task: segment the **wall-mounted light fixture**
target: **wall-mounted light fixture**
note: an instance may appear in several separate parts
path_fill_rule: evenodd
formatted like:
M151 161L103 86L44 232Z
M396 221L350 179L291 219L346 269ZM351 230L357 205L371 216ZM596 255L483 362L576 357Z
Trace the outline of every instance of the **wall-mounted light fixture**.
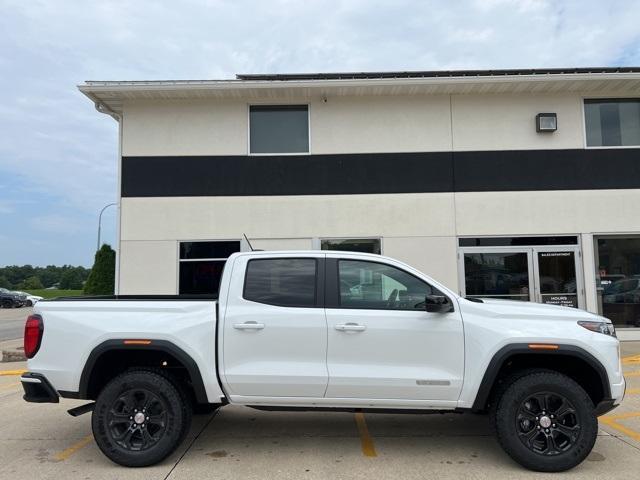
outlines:
M553 132L557 130L557 113L538 113L536 116L536 130L538 133L543 132Z

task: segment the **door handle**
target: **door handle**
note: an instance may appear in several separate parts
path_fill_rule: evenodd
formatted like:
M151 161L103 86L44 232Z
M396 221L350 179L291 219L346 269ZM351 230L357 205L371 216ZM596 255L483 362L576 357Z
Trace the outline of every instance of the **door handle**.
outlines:
M362 331L366 330L366 326L355 323L348 323L344 324L337 324L333 327L339 331Z
M249 321L249 322L233 324L233 328L240 330L259 330L264 329L265 325L262 323L258 323L254 321Z

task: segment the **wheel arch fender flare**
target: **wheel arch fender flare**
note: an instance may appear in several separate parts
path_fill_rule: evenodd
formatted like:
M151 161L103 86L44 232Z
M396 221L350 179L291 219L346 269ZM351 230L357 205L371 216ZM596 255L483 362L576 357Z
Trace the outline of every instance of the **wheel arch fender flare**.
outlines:
M472 408L472 410L477 411L483 410L488 401L499 373L504 364L512 357L521 354L547 356L559 356L572 357L585 362L597 373L600 379L603 393L606 398L610 398L611 393L610 389L610 385L606 369L598 359L584 349L575 345L555 344L559 348L549 349L534 349L530 348L528 343L516 343L504 346L494 354L486 369L476 395Z
M124 351L159 351L171 355L185 367L191 380L196 400L200 403L208 403L209 401L203 379L198 365L194 359L182 349L170 341L164 340L150 340L149 343L125 343L126 339L122 338L120 339L112 339L104 341L93 348L86 361L81 374L79 385L78 398L87 398L91 376L98 360L102 355L108 352L121 350Z

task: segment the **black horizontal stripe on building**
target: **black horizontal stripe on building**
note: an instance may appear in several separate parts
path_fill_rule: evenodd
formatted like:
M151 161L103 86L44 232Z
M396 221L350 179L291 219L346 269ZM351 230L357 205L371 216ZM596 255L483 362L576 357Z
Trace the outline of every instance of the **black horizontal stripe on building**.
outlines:
M625 189L640 188L640 149L591 149L390 153L312 155L210 156L182 156L122 157L122 197L301 195L505 191L601 189Z

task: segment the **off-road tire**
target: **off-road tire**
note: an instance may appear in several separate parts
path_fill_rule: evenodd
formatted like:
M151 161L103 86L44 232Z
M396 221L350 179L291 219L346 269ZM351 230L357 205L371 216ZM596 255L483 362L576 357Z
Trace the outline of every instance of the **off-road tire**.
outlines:
M187 396L178 384L167 375L149 369L135 369L126 372L111 380L98 396L92 416L92 428L95 441L102 452L115 463L130 467L143 467L158 463L171 454L181 443L189 430L192 415L190 402L186 401ZM152 420L139 425L132 419L135 415L133 405L139 405L135 410L141 411L150 396L153 400ZM119 438L124 430L124 438ZM113 425L114 417L118 421ZM129 418L122 416L131 414ZM146 433L141 430L147 428Z
M598 424L591 398L579 384L565 375L551 371L540 371L521 376L506 384L497 397L491 417L498 441L507 454L519 464L531 470L545 472L558 472L568 470L580 464L590 453L596 441ZM562 399L571 406L571 413L554 417L557 423L547 429L538 427L542 422L543 416L547 417L545 423L549 420L549 414L553 409L550 405L557 398ZM539 409L534 399L533 405L529 400L540 397L549 406L547 415L530 414L529 406L534 411ZM534 437L536 441L527 443L526 436ZM533 429L523 429L523 424L529 426L533 422ZM539 451L546 447L549 451L545 453ZM554 440L549 440L548 429ZM564 442L562 449L557 446Z

